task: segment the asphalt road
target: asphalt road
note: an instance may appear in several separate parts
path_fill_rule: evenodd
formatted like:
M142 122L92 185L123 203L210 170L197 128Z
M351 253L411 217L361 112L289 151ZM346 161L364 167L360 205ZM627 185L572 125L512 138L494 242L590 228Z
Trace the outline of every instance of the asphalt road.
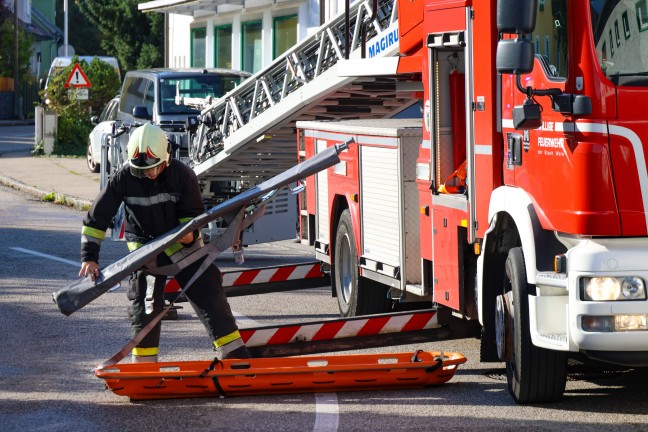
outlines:
M182 430L189 431L307 431L444 430L540 430L585 431L597 429L612 431L648 429L647 374L640 372L571 374L564 400L560 403L534 406L517 406L508 395L501 364L480 364L478 341L471 339L376 349L367 352L397 352L418 349L462 352L469 360L446 385L418 390L368 391L310 394L134 402L105 390L102 381L93 375L94 366L114 354L128 341L127 302L124 288L105 295L68 318L60 314L51 299L51 293L74 279L79 267L79 230L83 214L79 211L33 200L5 188L0 188L0 399L0 431L49 431ZM327 288L231 298L230 302L242 327L337 317L337 307ZM212 356L207 335L195 315L185 307L177 321L165 321L163 325L161 360L207 360ZM304 251L285 244L249 247L247 264L253 264L258 257L303 257ZM125 253L125 245L106 241L102 253L102 263L116 260ZM231 257L223 256L218 263L224 268L232 265Z
M417 349L462 352L469 360L448 384L421 390L366 391L333 393L134 402L105 390L103 382L92 374L95 366L120 350L129 338L125 289L116 289L69 317L62 316L51 300L51 293L75 279L79 266L79 235L82 212L37 200L0 186L0 431L112 431L116 430L261 431L486 430L554 430L558 431L620 430L648 430L647 374L642 371L571 371L565 397L560 403L534 406L517 406L507 393L502 364L479 364L479 341L470 339L366 350L361 352L412 352ZM333 318L339 316L335 300L330 295L330 288L320 288L233 298L229 299L241 328ZM178 320L163 322L161 361L211 360L210 340L195 315L185 303ZM246 248L245 268L312 260L311 250L289 241ZM0 153L29 150L33 145L33 127L13 126L0 128ZM119 259L127 252L123 244L106 241L102 250L102 264ZM225 270L237 268L230 253L225 253L217 262Z
M0 154L25 151L30 150L34 147L34 126L32 125L27 126L21 125L17 125L15 126L6 126L0 127Z

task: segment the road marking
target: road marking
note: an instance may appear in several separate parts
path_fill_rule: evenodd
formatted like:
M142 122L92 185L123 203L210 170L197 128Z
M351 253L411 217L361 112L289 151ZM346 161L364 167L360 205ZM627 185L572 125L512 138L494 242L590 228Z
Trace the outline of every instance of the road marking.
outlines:
M339 422L339 410L337 397L336 393L315 393L316 409L316 417L313 432L334 432L338 430Z
M336 393L315 393L316 416L313 432L333 432L338 430L339 420L339 410ZM80 263L50 255L18 247L10 247L10 249L20 252L53 260L56 261L80 267ZM248 326L260 326L261 324L254 320L233 310L232 312L238 322L244 323Z
M45 258L79 267L81 266L81 262L69 260L46 254L18 247L10 247L10 249L28 254Z

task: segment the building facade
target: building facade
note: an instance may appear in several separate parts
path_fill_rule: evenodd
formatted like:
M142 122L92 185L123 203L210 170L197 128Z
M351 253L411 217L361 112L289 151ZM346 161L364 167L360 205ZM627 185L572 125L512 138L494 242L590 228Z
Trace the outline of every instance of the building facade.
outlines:
M164 13L166 17L165 66L170 67L220 67L247 71L253 73L268 65L277 57L317 29L322 23L344 11L344 0L198 0L155 0L139 4L139 10L146 13Z

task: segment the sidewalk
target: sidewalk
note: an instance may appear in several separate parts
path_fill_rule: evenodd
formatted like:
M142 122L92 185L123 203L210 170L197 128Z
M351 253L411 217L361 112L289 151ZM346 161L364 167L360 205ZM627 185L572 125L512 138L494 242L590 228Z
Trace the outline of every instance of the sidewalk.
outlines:
M0 155L0 183L34 196L39 199L47 199L79 209L86 210L99 192L99 174L92 173L88 170L85 158L49 157L33 157L27 152L17 152Z

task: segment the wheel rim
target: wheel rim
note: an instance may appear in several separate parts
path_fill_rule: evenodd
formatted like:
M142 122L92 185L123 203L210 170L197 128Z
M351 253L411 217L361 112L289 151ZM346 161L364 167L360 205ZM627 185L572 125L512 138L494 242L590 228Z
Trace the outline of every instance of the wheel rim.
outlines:
M350 300L352 291L353 277L351 270L351 257L349 239L348 235L344 235L343 240L341 243L339 251L339 270L341 287L341 291L344 301L348 304Z
M95 164L93 159L92 157L92 153L91 148L92 147L88 146L87 151L87 163L90 168L94 168Z

